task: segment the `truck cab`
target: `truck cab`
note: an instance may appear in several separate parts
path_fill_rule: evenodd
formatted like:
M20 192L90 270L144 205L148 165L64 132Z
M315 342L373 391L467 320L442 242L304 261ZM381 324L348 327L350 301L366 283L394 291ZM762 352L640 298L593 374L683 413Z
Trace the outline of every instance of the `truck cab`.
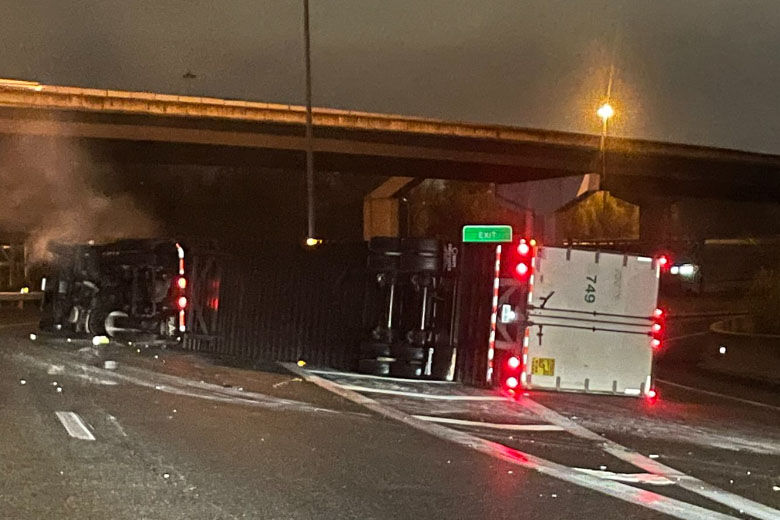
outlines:
M188 304L187 287L183 248L177 241L145 239L141 240L124 240L107 244L57 244L52 247L53 259L42 282L43 298L40 330L51 334L73 336L108 336L119 340L153 342L178 342L186 329L186 312Z

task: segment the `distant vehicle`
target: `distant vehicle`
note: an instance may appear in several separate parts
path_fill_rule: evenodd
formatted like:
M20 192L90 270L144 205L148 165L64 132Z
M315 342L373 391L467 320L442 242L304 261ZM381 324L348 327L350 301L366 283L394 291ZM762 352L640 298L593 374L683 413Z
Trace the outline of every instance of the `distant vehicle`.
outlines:
M495 338L497 382L505 389L513 391L517 388L653 397L652 372L653 353L661 347L664 321L663 311L656 307L662 262L658 258L560 247L536 247L532 241L521 240L518 244L507 245L501 255L499 277L494 283L496 290L491 338Z
M780 237L763 237L759 238L747 238L707 239L674 254L672 263L662 276L662 286L696 294L703 293L711 293L747 289L762 268L774 269L779 267L780 260Z
M184 250L179 243L169 240L124 240L107 244L54 245L52 249L55 256L47 275L42 282L43 298L40 331L58 335L77 336L108 336L119 340L172 343L179 341L186 328L185 313L188 307L187 280L185 273Z

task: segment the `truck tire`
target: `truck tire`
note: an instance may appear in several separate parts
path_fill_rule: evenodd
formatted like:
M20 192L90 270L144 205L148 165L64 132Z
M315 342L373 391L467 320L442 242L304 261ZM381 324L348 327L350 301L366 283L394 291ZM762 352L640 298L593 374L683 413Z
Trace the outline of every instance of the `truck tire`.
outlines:
M403 378L423 378L423 362L398 360L390 365L390 375Z
M358 372L365 374L383 376L390 375L390 371L391 361L387 361L375 359L362 359L358 361Z
M403 242L403 250L407 252L415 252L432 254L438 256L441 247L438 239L432 238L406 238Z
M366 359L384 357L392 357L391 348L391 344L374 341L365 341L360 344L359 350L361 358Z
M399 256L395 256L375 254L371 254L368 258L368 268L370 272L393 272L399 270Z
M87 333L96 336L106 335L106 330L105 323L109 313L99 308L95 309L91 309L87 311L87 315L85 319L85 328Z
M400 255L401 247L400 239L396 237L380 237L372 237L369 242L369 251L374 254L385 254L390 253L392 257L393 255Z
M392 357L405 361L421 361L425 359L427 352L427 348L419 347L406 343L403 344L392 346Z
M401 270L407 272L438 272L441 268L441 259L437 256L423 256L411 253L406 253L401 257L400 264Z

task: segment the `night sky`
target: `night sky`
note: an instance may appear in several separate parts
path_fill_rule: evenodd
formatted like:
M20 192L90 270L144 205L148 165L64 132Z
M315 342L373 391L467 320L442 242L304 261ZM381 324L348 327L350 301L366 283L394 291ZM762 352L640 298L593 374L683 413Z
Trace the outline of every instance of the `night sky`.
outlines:
M562 0L527 1L517 0L311 0L314 105L581 132L599 132L594 110L606 88L609 65L614 60L616 71L613 99L619 113L612 130L617 135L780 153L780 0ZM0 0L0 77L34 79L44 83L192 94L301 104L303 95L301 2L297 0L98 0ZM195 79L181 78L189 70Z

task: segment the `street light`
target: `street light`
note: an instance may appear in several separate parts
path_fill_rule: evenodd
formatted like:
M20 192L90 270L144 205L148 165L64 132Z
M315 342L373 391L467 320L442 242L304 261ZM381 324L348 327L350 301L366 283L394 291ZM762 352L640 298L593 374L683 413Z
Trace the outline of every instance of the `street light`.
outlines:
M604 121L604 124L606 124L606 121L614 115L614 109L610 104L605 102L598 108L596 112L599 117Z
M602 129L599 148L600 152L601 172L600 184L603 191L605 187L606 171L606 142L608 127L608 120L615 115L614 109L609 102L605 102L597 109L596 113L602 120Z

